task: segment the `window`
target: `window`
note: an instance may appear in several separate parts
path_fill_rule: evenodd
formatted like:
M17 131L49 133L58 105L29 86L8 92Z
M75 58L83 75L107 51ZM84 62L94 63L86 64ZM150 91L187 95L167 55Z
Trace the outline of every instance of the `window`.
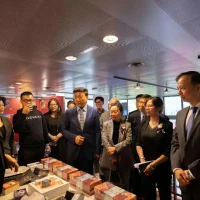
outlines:
M191 105L187 102L183 102L183 108L185 108Z
M176 116L177 112L182 109L181 100L182 99L178 96L175 96L171 97L164 97L164 103L165 111L165 115L170 116Z
M136 106L136 99L130 99L132 100L128 100L128 112L131 112L137 109Z

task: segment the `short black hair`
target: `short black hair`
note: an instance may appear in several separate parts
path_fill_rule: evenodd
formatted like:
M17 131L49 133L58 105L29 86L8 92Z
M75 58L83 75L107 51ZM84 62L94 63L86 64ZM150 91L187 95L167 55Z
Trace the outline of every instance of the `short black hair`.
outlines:
M96 101L96 100L100 99L104 104L104 98L101 96L97 96L94 101L95 103Z
M139 98L144 98L148 99L152 97L152 96L148 94L144 94Z
M5 107L6 105L6 98L1 96L0 97L0 101L2 101L4 105Z
M111 104L111 107L116 106L118 107L121 113L123 113L123 107L121 103L120 102L116 102L116 103Z
M88 97L88 89L87 89L83 87L76 87L75 89L74 87L73 94L75 94L77 92L84 92L86 97L87 95Z
M143 94L138 94L136 97L136 101L139 97L140 99L143 95Z
M33 97L33 95L30 91L26 91L22 93L21 92L20 98L22 99L23 96L28 95L32 95Z
M183 76L190 76L191 77L190 81L191 79L191 84L194 85L200 84L200 73L196 71L186 71L188 72L184 72L180 74L176 77L176 81L177 83L179 79Z
M159 109L160 107L160 113L162 111L163 107L163 102L161 98L156 96L155 97L151 97L147 100L150 101L148 100L152 100L153 105L157 108Z
M67 107L71 104L72 104L76 105L74 101L73 100L69 100L67 103Z

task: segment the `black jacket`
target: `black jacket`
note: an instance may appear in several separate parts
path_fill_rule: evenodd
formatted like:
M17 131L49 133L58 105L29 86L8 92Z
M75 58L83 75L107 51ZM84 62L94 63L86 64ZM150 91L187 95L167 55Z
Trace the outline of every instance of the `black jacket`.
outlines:
M13 127L15 132L19 134L19 142L20 146L33 146L46 144L49 142L48 133L46 122L43 115L40 111L36 110L31 111L28 115L22 113L22 109L21 109L17 111L13 118Z

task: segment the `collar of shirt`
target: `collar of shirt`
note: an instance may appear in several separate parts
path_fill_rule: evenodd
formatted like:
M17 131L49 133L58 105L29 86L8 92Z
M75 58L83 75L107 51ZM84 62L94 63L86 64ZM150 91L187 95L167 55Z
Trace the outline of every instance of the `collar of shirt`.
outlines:
M81 108L77 106L77 111L79 112L81 110L85 111L86 113L87 111L87 103L83 108L82 110Z
M190 109L187 115L186 122L185 126L186 124L186 128L188 123L190 116L191 116L193 111L192 112L192 107L198 107L197 111L195 115L195 118L199 112L200 108L200 102L198 103L194 106L191 106L190 104Z

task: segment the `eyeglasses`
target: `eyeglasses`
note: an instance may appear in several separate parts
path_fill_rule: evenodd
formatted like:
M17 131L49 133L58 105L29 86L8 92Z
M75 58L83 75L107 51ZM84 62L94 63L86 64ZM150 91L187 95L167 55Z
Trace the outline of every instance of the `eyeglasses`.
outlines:
M102 104L101 100L100 102L94 102L97 104Z
M33 99L21 99L23 102L28 103L32 103L33 101Z
M50 107L57 106L57 104L50 104Z

